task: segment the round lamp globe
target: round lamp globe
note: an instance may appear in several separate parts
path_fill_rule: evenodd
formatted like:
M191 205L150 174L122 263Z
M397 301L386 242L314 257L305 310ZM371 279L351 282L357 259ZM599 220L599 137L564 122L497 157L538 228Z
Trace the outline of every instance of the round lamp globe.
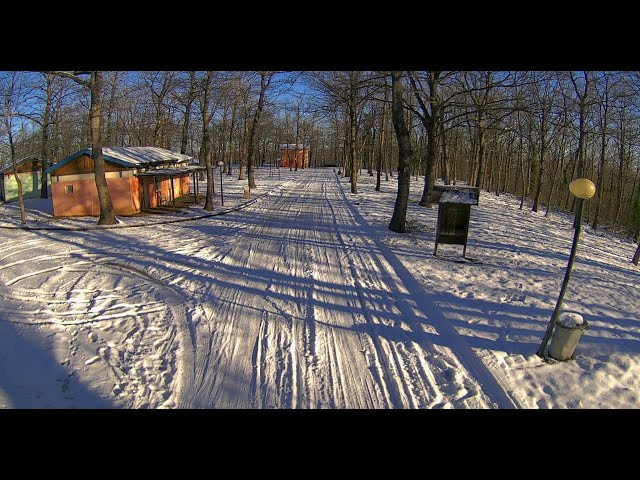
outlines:
M583 199L588 199L594 196L596 191L595 184L590 180L586 178L579 178L572 181L569 185L569 189L572 194L578 198Z

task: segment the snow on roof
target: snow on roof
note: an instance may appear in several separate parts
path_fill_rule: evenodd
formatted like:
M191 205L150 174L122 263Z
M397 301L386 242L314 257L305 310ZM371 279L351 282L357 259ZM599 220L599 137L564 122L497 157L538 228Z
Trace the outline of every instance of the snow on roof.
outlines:
M194 160L193 157L157 147L102 147L104 159L109 162L114 163L131 168L174 163L190 162ZM62 160L47 170L48 174L62 166L65 165L81 155L91 155L91 148L85 148Z
M191 165L193 166L188 166L173 168L151 169L144 172L138 173L137 172L136 176L174 176L201 171L205 170L206 168L201 166Z
M469 190L450 190L442 193L440 198L439 203L452 203L463 204L476 205L478 204L478 200L476 192Z
M151 164L155 164L181 162L187 162L194 159L193 157L157 147L103 147L103 156L117 159L139 166Z
M282 149L287 150L304 149L308 149L310 145L301 144L297 144L291 143L293 144L280 144L279 148Z

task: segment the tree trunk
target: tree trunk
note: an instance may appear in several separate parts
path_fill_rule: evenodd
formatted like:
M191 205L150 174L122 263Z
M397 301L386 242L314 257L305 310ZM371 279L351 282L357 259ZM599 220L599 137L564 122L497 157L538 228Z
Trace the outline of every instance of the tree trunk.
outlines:
M444 126L444 118L441 118L439 122L439 126L440 134L439 133L441 148L442 146L442 177L444 185L451 185L450 177L449 166L449 161L447 151L446 140ZM444 117L444 110L440 114Z
M414 154L411 147L409 132L405 123L403 112L403 89L401 79L401 72L395 70L392 74L392 120L398 143L398 150L399 154L398 163L398 188L393 215L388 228L394 232L403 233L406 231L406 212L408 203L410 183L410 171Z
M581 178L584 176L585 154L585 124L588 89L589 84L587 75L585 71L585 87L584 94L580 96L579 123L578 152L577 162L578 160L576 178Z
M255 162L256 147L255 143L258 124L264 105L266 92L273 76L273 73L268 74L262 71L260 74L261 79L261 83L258 103L250 130L249 135L247 165L247 170L248 184L249 188L256 188L254 177L253 166Z
M113 114L116 95L118 91L118 77L121 72L114 71L113 74L113 80L111 86L108 105L107 104L106 127L105 140L107 143L107 145L115 145L112 138L113 124L112 120Z
M14 176L15 178L18 190L18 198L21 224L26 224L26 216L24 200L23 195L23 187L22 182L18 175L17 166L15 158L15 145L13 141L13 136L10 131L8 135L9 138L10 150Z
M473 186L481 188L481 182L483 177L484 167L485 145L485 130L480 124L478 127L478 133L477 168L477 172L475 177L473 181Z
M246 146L247 134L247 113L246 109L244 113L243 124L243 132L241 141L240 154L240 160L238 180L245 180L245 174L246 154L246 150L247 144ZM245 109L247 106L245 103Z
M562 167L562 158L556 160L560 160L560 164L556 163L556 167L554 171L553 175L551 179L551 183L548 197L547 198L547 204L545 213L545 217L549 217L548 216L550 209L552 198L556 188L556 180L558 172Z
M13 133L13 125L14 111L13 106L17 99L18 92L16 92L17 84L17 72L12 72L8 86L8 90L3 95L2 116L2 123L5 128L10 150L10 157L13 168L13 172L18 189L18 198L20 214L21 224L26 223L22 182L18 175L16 157L15 145Z
M350 129L349 138L349 156L350 174L351 172L350 180L351 194L357 194L357 187L358 167L356 157L356 149L357 123L355 108L355 98L352 94L352 101L349 106L349 125Z
M634 255L632 260L634 264L635 265L637 266L639 262L640 258L640 244L639 244Z
M436 161L436 137L435 132L437 127L434 124L437 118L436 113L432 111L431 119L423 121L427 136L424 186L422 196L419 205L425 207L431 207L431 197L435 181L434 168Z
M234 97L234 102L232 107L231 118L231 122L229 134L229 160L227 170L227 175L232 175L233 150L233 135L236 121L237 109L237 101Z
M186 103L185 106L184 123L183 121L181 140L181 146L180 153L186 154L187 148L188 138L188 134L190 126L190 122L191 108L193 102L195 86L195 71L190 71L190 85Z
M214 208L213 204L214 186L214 179L210 148L210 137L209 126L211 115L209 110L210 100L210 93L213 75L213 71L207 71L203 87L202 120L203 137L202 138L202 147L201 149L205 164L207 181L206 198L204 208L207 211L212 211Z
M600 211L603 193L603 186L604 168L606 160L606 138L607 116L607 106L605 105L604 117L601 135L601 146L599 164L598 169L596 190L595 209L594 217L592 227L595 231L598 228Z
M427 207L431 205L431 198L435 181L435 169L437 161L437 142L441 112L439 97L438 84L440 73L439 71L430 71L428 74L428 85L429 91L426 100L418 93L422 90L418 88L418 82L415 77L409 73L409 79L411 83L414 93L413 97L417 100L422 113L419 117L424 128L427 139L425 165L424 176L425 174L424 187L421 199L419 203L420 206ZM427 107L428 102L430 109Z
M367 172L369 176L373 176L373 154L372 154L375 149L375 145L377 136L377 129L372 125L371 141L370 139L369 149L365 147L367 152ZM375 126L375 116L372 122ZM371 115L375 115L374 111Z
M540 149L539 162L537 166L536 187L533 202L532 211L537 213L538 209L538 205L541 192L542 185L542 181L544 170L544 158L546 147L545 137L546 131L546 121L545 112L543 112L542 115L540 131Z
M381 182L381 175L384 164L385 145L385 141L387 125L387 112L388 90L385 83L385 88L384 95L385 93L382 115L382 124L380 129L380 133L378 157L377 167L376 184L375 190L380 192Z
M51 121L51 115L53 91L52 86L53 78L53 74L47 72L46 77L46 89L45 108L43 114L41 144L41 158L42 162L41 179L41 198L48 198L48 186L47 175L45 172L49 167L49 129Z
M457 136L454 136L454 139L452 149L453 153L452 164L452 170L451 174L452 182L450 182L454 185L456 185L457 181L457 160L458 156L457 153L457 149L458 145Z
M114 214L112 201L106 178L105 167L102 149L101 126L102 110L102 85L103 73L100 71L95 71L91 73L90 82L90 119L92 152L92 156L94 161L95 179L98 195L100 210L100 215L97 225L113 225L118 222Z

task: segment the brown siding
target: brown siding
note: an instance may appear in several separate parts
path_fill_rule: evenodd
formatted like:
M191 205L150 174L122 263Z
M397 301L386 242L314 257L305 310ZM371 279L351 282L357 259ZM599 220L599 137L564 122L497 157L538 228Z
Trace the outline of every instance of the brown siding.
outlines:
M95 180L91 179L69 181L65 182L62 177L60 182L52 183L52 196L54 216L99 216L99 205ZM132 192L137 186L138 179L133 177L117 178L107 178L107 183L112 199L115 215L132 215L139 212L139 202L135 203L134 198L139 198ZM68 184L73 186L73 193L65 193L65 188Z
M140 179L137 177L129 177L130 184L131 200L132 206L131 204L133 210L132 214L141 211L141 196Z
M144 197L141 201L144 208L155 208L159 206L159 201L154 182L153 177L146 177L142 177L142 182L141 187ZM174 177L174 187L176 198L188 194L190 183L189 174L179 177ZM159 190L158 190L169 204L172 202L171 187L171 181L170 177L160 175L157 179Z
M172 199L171 194L171 186L170 181L168 177L161 177L159 178L160 186L160 190L165 198L169 201Z
M301 168L304 161L304 167L308 169L309 163L309 149L296 149L295 151L292 149L288 150L282 149L284 150L280 150L281 164L282 167L290 167L295 168L297 163L298 168Z
M88 173L94 173L94 163L92 158L87 155L83 155L52 172L52 175L57 176L70 175ZM109 172L129 170L128 168L105 161L105 171Z
M180 178L181 190L181 195L185 195L189 194L190 179L188 174Z
M143 187L143 194L145 198L143 200L143 204L145 208L154 208L158 206L157 195L156 197L154 182L152 177L142 177Z

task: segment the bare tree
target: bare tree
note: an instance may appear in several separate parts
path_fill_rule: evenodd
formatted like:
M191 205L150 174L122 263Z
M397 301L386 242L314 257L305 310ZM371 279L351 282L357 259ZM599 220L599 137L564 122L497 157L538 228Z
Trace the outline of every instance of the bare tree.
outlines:
M573 85L579 107L578 149L577 152L577 178L580 178L584 176L585 155L585 140L587 108L589 100L590 87L591 79L590 72L585 71L582 72L583 82L581 86L576 74L575 76L573 72L570 72L570 80Z
M406 230L406 213L408 202L410 182L411 168L414 158L414 153L411 146L410 137L405 121L403 108L404 102L403 97L402 72L396 71L391 72L392 78L392 120L398 143L399 156L398 165L398 188L393 215L388 228L393 231L403 234Z
M153 134L153 144L160 147L170 149L171 145L169 101L175 97L174 93L176 86L176 72L160 71L162 72L141 72L141 78L151 94L151 98L155 114L155 124Z
M310 77L311 84L323 94L326 108L330 110L343 109L346 126L345 143L347 147L348 163L345 167L345 173L349 173L350 179L351 193L357 193L357 183L360 160L358 154L358 146L360 142L359 131L363 119L362 112L365 105L379 86L373 81L378 77L370 72L350 71L346 72L316 72Z
M214 209L213 204L214 185L212 161L211 154L210 129L211 114L210 110L211 94L211 89L213 81L213 71L207 71L201 83L201 92L202 98L200 106L202 118L202 144L200 152L200 161L204 163L206 170L207 184L206 197L204 209L210 211Z
M248 184L249 188L256 188L254 177L253 167L255 160L257 146L256 145L256 137L258 125L264 106L266 94L275 72L260 72L260 89L258 102L249 133L247 163L247 170Z
M428 91L424 90L421 77L414 73L409 72L409 77L414 95L421 110L412 109L422 123L427 136L425 167L425 182L422 197L418 205L426 207L431 205L431 196L435 182L434 169L437 158L437 142L439 131L439 124L441 121L441 105L439 93L439 80L441 71L431 71L426 73L426 82L428 87Z
M190 126L191 112L191 108L196 96L196 71L189 71L189 80L187 89L183 87L184 92L180 95L176 95L177 100L181 103L184 109L184 118L182 128L180 153L186 154L187 150L188 136Z
M387 127L388 98L388 90L386 81L385 80L384 91L384 96L381 120L381 124L379 132L379 141L378 158L376 172L376 185L375 190L380 192L381 184L381 172L384 167L385 153L386 153L385 146L385 142Z
M102 104L103 72L99 71L92 71L90 72L77 72L73 73L65 72L51 72L70 79L89 90L90 94L90 109L89 113L92 149L92 155L94 163L95 179L98 195L100 210L98 225L112 225L118 223L114 214L112 202L106 179L104 159L102 149ZM88 80L81 78L81 75L90 75Z
M22 224L26 224L22 182L18 173L16 157L16 147L14 127L14 122L16 115L15 105L20 102L21 86L19 76L17 72L9 72L4 78L0 78L0 94L2 97L2 122L6 132L10 154L10 158L13 168L13 172L17 185L20 216L20 220Z

